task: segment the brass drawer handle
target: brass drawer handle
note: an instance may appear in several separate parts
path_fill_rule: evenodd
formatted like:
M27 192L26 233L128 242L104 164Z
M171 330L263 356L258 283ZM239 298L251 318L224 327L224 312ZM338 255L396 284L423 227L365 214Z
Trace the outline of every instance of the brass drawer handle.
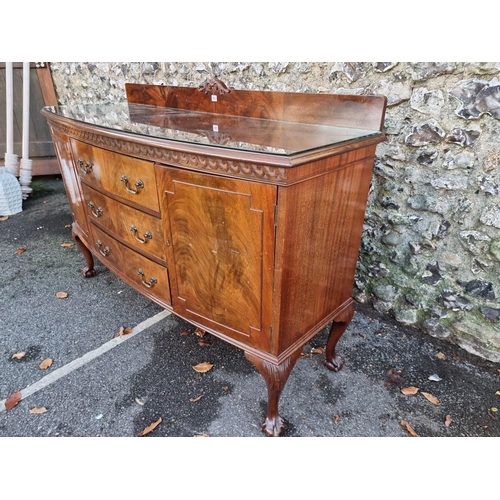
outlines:
M85 162L83 159L79 158L77 162L80 168L81 173L85 175L91 173L93 169L93 165L94 164L89 161Z
M152 239L152 235L149 230L145 233L144 234L143 238L138 237L137 234L138 231L136 226L134 225L133 224L130 228L130 231L132 231L135 239L142 244L144 244L146 243L148 239Z
M141 280L143 285L148 288L152 288L157 282L157 278L153 277L147 283L144 279L144 273L142 269L139 269L137 274L141 276Z
M102 255L106 257L109 255L110 251L109 247L107 245L103 250L103 242L102 244L101 240L97 240L96 245L98 247L99 251Z
M142 180L139 179L135 184L136 189L130 189L128 185L128 179L126 175L121 175L121 180L124 184L127 191L132 194L138 194L139 190L140 189L144 188L144 184Z
M93 215L97 218L101 217L103 213L103 209L100 207L99 206L96 210L94 204L91 200L88 204L89 209L90 208L92 215Z

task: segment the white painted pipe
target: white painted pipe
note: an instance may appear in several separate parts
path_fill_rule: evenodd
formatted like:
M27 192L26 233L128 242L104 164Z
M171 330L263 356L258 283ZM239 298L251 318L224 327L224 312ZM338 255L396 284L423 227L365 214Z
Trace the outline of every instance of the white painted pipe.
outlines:
M22 155L20 163L20 174L19 181L21 185L23 199L27 199L32 190L30 186L32 178L32 160L29 159L29 133L30 111L30 62L23 62L23 106Z
M6 143L5 162L5 166L12 175L17 176L19 168L18 165L18 156L14 152L14 125L13 90L13 62L5 62L6 70Z
M23 65L23 122L22 145L22 158L29 159L29 130L30 108L30 77L29 73L30 69L30 62L24 62Z
M6 151L9 155L13 153L13 62L6 62L6 123L7 127L6 134Z

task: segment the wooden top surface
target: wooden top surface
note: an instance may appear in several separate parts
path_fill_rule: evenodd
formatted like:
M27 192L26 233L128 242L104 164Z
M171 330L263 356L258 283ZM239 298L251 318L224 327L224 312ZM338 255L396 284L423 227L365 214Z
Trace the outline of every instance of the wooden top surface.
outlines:
M365 142L377 143L386 139L382 131L387 98L380 96L368 96L236 90L226 88L222 82L211 81L201 88L132 84L126 84L127 102L89 105L73 105L45 108L44 114L48 113L120 134L124 132L145 137L149 140L166 139L171 143L178 143L180 148L192 145L205 148L209 146L253 154L263 154L291 158L329 151L355 147L356 143Z

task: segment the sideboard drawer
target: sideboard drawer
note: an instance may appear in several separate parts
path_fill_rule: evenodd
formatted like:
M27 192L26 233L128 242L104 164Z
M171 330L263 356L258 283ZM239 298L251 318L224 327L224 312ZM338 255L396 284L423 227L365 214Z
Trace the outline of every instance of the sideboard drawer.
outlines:
M171 305L171 296L167 268L162 266L139 254L119 242L102 230L91 224L95 251L99 253L102 257L103 262L111 269L122 279L140 292L156 301L162 305Z
M108 197L82 183L82 188L89 218L95 223L104 227L137 249L165 261L165 247L161 219L135 209Z
M159 212L159 208L154 167L154 163L134 158L99 148L73 139L71 140L76 169L80 177L84 182L118 196L140 206Z

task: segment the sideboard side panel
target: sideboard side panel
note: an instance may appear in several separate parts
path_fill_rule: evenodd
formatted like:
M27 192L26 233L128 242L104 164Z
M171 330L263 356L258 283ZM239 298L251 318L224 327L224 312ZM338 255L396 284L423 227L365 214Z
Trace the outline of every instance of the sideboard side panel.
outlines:
M77 223L79 230L83 232L83 236L88 240L90 234L85 207L85 200L82 194L79 177L76 172L69 138L59 130L51 127L51 132L56 153L59 162L63 180L68 199L71 209L74 222Z
M278 355L300 339L311 336L343 304L351 297L373 164L373 158L368 157L345 168L291 186L279 188L278 206L279 210L277 234L277 258L281 265L277 267L278 292L280 299L275 307L274 318L279 325L279 340Z

